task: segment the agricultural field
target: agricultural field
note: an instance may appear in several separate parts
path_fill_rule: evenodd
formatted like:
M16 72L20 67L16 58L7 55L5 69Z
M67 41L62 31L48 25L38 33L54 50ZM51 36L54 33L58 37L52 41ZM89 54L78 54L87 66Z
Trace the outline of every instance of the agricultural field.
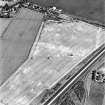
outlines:
M105 15L105 1L103 0L30 0L33 2L42 6L46 7L51 6L55 6L70 14L84 18L94 21L98 21L100 23L105 25L105 17L104 19Z
M59 23L60 22L52 21L48 21L43 24L42 25L38 34L37 39L38 42L35 42L30 53L30 55L27 61L19 68L15 74L11 76L11 78L7 81L5 83L0 89L0 100L5 103L8 103L8 105L25 105L30 104L33 98L37 97L38 95L46 89L50 88L66 74L82 60L105 41L105 30L99 27L94 26L90 24L80 21L63 21Z
M90 72L89 76L88 76L86 81L85 82L86 87L87 91L87 97L85 102L84 105L105 105L105 93L104 95L105 89L105 84L103 83L99 83L92 80L91 79L91 74ZM105 72L105 59L102 63L101 61L101 65L97 68L97 71L100 71Z
M8 19L6 19L0 18L0 51L0 85L4 83L4 81L5 81L9 78L11 74L15 72L22 63L24 63L27 58L28 58L30 50L33 44L35 39L36 39L37 34L42 21L43 15L34 11L28 10L30 9L21 8L14 18Z

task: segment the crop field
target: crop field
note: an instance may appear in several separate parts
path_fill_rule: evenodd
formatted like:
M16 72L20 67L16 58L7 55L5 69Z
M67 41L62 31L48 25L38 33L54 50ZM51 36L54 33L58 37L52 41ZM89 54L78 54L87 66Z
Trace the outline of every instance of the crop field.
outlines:
M22 8L17 14L14 18L8 19L0 19L0 51L0 85L9 78L11 74L15 72L20 65L27 59L31 48L33 44L42 21L43 15L34 11L32 11L28 9Z
M18 70L0 89L0 100L9 105L25 105L30 103L33 98L37 97L40 93L46 89L50 88L52 86L68 72L84 58L88 55L105 41L105 30L99 27L97 27L81 21L76 22L76 21L73 22L69 21L65 21L61 23L58 23L54 21L47 21L44 25L44 26L40 34L39 40L36 47L33 46L32 50L31 51L29 59L21 66ZM36 41L35 44L33 45L36 45Z
M97 21L103 24L105 24L105 17L104 19L105 15L105 5L104 7L105 1L103 0L30 0L37 4L41 5L42 6L48 7L49 6L57 6L57 7L62 9L66 12L70 14L84 18L89 19L93 21Z

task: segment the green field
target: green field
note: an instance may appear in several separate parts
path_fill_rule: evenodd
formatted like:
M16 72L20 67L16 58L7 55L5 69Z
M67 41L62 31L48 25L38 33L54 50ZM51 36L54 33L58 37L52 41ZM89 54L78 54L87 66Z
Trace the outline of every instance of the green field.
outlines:
M103 24L105 24L105 5L104 7L105 1L103 0L30 0L33 1L35 3L36 3L42 6L49 6L53 5L54 7L54 5L64 10L64 11L69 13L70 14L82 17L88 19L100 22Z
M42 21L43 15L34 11L30 11L32 10L22 8L16 16L12 19L0 19L0 23L3 25L0 25L1 29L0 27L0 84L1 84L10 77L11 74L15 72L20 65L28 58L29 53L37 35L38 31Z

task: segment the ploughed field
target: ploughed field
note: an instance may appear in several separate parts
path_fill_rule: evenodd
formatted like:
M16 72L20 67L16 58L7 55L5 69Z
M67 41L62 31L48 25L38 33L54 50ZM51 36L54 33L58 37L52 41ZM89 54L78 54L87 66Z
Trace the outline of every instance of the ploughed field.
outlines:
M6 103L8 103L8 105L29 105L32 100L32 99L36 97L42 92L46 89L50 88L52 86L64 76L68 72L83 59L99 46L104 42L105 38L105 30L99 27L97 27L81 21L72 21L74 22L68 21L64 21L60 23L53 21L49 21L45 22L43 27L40 33L38 34L37 39L38 42L35 42L28 59L18 70L17 72L13 74L9 80L4 83L0 89L0 98L1 102Z
M16 15L14 18L8 19L0 18L0 85L9 78L11 74L15 72L20 65L27 59L31 48L33 44L35 39L40 26L42 21L43 15L34 11L32 11L28 9L22 8Z

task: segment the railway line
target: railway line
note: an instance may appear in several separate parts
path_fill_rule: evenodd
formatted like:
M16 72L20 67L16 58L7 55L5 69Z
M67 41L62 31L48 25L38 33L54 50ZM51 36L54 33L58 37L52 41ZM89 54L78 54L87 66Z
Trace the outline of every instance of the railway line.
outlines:
M40 104L42 105L54 105L55 101L63 94L65 94L65 93L68 89L69 88L70 90L70 86L71 87L85 75L91 71L91 69L87 69L90 67L101 58L101 59L105 57L105 44L104 44L101 46L90 55L86 58L86 60L84 64L73 76L68 79L67 80L61 87L60 85L60 87L55 93L54 91L54 95L53 93L49 98L45 99L45 101Z

